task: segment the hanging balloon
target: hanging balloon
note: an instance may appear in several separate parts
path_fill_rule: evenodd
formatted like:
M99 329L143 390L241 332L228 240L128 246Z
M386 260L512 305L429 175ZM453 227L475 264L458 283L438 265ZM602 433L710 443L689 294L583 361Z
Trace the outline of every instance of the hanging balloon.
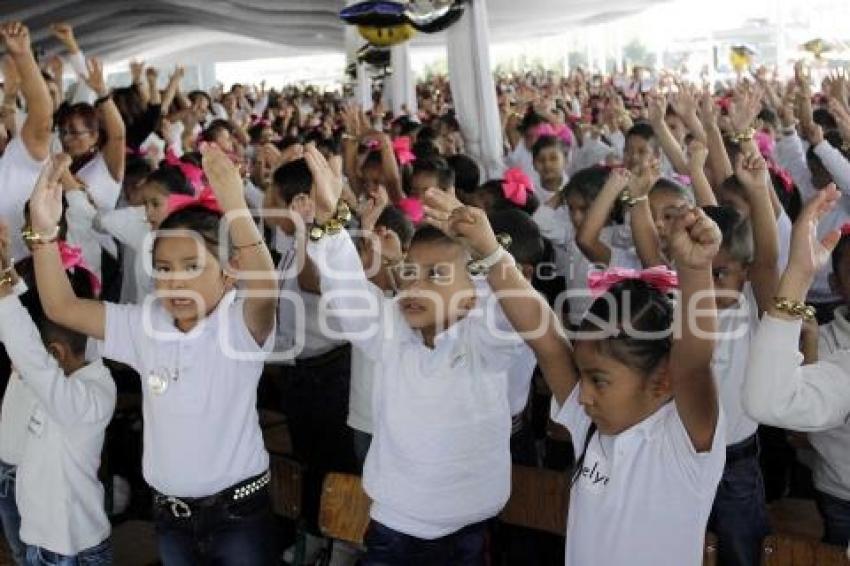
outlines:
M405 5L399 2L376 0L368 0L347 7L340 12L341 19L350 25L356 25L361 36L367 41L376 46L388 47L408 40L415 34L415 30L407 21L404 16Z
M802 47L804 50L814 55L815 59L819 60L823 58L823 54L826 52L832 51L832 46L820 38L816 38L805 43Z
M410 0L405 10L404 14L408 22L418 31L425 33L436 33L446 29L458 21L464 12L467 0Z
M376 26L358 25L358 30L361 36L372 45L383 47L387 47L399 44L408 40L415 35L416 31L411 25L407 24L402 25L388 26Z
M741 73L750 67L755 51L750 47L746 45L738 45L732 47L730 53L730 64L736 72Z
M366 44L359 50L356 55L358 63L364 63L368 65L368 73L375 79L383 78L390 75L392 71L390 66L391 62L391 54L389 49Z

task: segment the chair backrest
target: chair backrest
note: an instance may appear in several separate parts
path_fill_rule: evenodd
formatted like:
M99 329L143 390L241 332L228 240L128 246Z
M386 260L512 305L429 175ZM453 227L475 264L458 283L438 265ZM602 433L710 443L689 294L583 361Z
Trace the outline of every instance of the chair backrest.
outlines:
M288 457L270 454L270 472L271 476L270 491L274 513L288 519L295 520L301 516L302 506L302 491L303 472L300 464Z
M562 536L566 534L566 521L569 502L569 473L514 465L512 472L512 489L510 498L499 518L507 524L543 531Z
M363 489L360 477L346 474L330 473L325 478L322 491L319 518L319 527L324 536L334 539L361 545L370 521L369 514L371 502Z
M762 566L846 566L850 564L845 548L824 544L815 539L778 535L766 537L763 545Z

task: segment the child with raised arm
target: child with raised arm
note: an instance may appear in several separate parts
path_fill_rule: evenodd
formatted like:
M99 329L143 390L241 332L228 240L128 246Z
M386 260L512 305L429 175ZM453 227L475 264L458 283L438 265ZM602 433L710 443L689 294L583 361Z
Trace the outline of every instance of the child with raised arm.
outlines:
M54 236L61 213L61 189L56 183L40 183L30 202L33 252L36 278L44 311L53 322L104 342L103 356L133 367L142 378L144 430L143 447L143 474L154 491L155 518L161 559L165 565L207 563L267 566L275 560L275 545L270 535L269 465L256 410L256 392L264 361L273 346L277 292L272 260L248 211L238 170L217 147L205 147L203 165L221 211L199 203L174 212L162 222L152 242L156 295L140 305L120 305L77 298L64 273ZM237 275L245 275L246 297L233 290ZM228 221L227 232L222 229L222 221ZM230 265L218 260L231 257ZM218 240L229 232L229 241Z
M563 370L573 385L565 403L555 398L551 417L569 429L578 459L572 486L567 529L566 565L573 566L592 564L684 565L701 563L706 524L725 461L725 428L711 367L716 325L711 266L721 242L719 228L698 209L692 209L675 220L668 247L678 272L679 296L674 303L667 294L676 281L670 277L650 277L648 273L620 274L603 280L608 288L590 308L576 335L573 355L567 359Z
M527 344L546 360L566 358L567 343L557 334L554 315L540 295L533 291L496 240L482 210L465 207L447 193L432 189L425 193L427 221L443 228L424 227L415 234L405 261L398 271L400 293L396 299L377 300L368 288L358 254L346 232L337 229L333 218L343 183L316 151L308 148L305 157L313 173L317 223L306 251L319 270L322 293L353 345L381 366L374 383L374 436L364 468L364 486L373 501L364 565L411 564L481 563L484 555L485 521L496 515L506 502L510 491L510 408L508 398L508 370L525 343L515 332L528 332ZM554 378L549 384L559 401L565 399L565 388ZM545 375L557 374L542 362ZM469 267L470 252L480 258ZM482 278L474 283L467 268Z
M3 424L21 429L4 431L4 436L23 434L21 456L17 463L16 496L20 517L20 539L25 546L26 564L112 564L112 551L109 539L111 528L104 506L104 490L98 478L98 473L106 428L111 420L116 400L116 388L109 371L100 360L86 363L86 336L48 321L38 306L38 297L28 311L14 292L15 273L9 257L8 234L0 224L0 254L3 275L0 279L0 339L15 367L4 401ZM73 277L76 290L85 298L93 297L90 281L80 270ZM6 416L7 411L16 414L24 412L26 423Z

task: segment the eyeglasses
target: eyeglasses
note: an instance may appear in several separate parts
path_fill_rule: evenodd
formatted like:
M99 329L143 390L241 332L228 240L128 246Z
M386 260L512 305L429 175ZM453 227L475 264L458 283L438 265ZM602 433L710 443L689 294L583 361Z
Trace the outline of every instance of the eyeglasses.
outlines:
M426 267L415 263L402 262L393 266L393 272L400 285L404 286L408 286L417 281L426 281L440 285L449 285L453 281L454 269L454 265L450 263L444 263Z
M73 130L59 129L59 133L60 137L81 137L87 134L92 134L94 130Z

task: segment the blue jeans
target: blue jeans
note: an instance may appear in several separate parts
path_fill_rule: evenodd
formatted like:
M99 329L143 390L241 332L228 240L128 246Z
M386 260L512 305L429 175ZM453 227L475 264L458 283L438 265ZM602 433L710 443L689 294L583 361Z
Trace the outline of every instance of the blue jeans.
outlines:
M727 447L727 462L718 488L708 524L709 530L715 533L718 539L718 564L722 566L757 566L760 562L763 538L770 533L769 520L766 507L764 485L758 459L758 446L754 436L738 444Z
M26 546L26 566L112 566L113 562L113 555L111 543L109 539L95 546L80 552L74 556L67 556L58 554L39 547L31 546Z
M850 501L840 499L820 491L815 491L815 498L818 509L823 518L825 531L824 533L823 542L834 545L843 546L847 546L850 539Z
M447 536L432 540L425 540L401 533L372 520L364 540L367 549L365 558L361 562L362 566L483 566L485 562L485 545L487 537L487 527L485 522L473 524Z
M26 546L21 542L19 535L21 519L16 502L16 467L0 461L0 521L15 564L20 565L24 564Z
M267 566L277 563L278 550L273 531L273 520L268 490L241 501L193 509L191 517L175 517L167 506L156 506L154 512L160 558L164 566Z

